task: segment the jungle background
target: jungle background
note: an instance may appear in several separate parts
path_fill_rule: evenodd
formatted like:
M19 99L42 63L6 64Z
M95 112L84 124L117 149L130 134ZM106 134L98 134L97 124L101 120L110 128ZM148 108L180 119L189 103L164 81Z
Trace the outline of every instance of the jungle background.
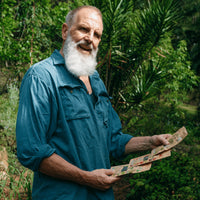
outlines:
M150 171L138 174L127 175L119 183L114 185L115 198L122 200L200 200L200 162L199 158L200 150L200 81L200 0L112 0L56 0L0 0L0 6L0 144L0 199L31 199L31 191L33 175L31 171L20 165L16 156L16 150L15 127L17 114L19 89L22 78L29 67L33 64L50 56L54 49L60 49L62 40L61 35L61 27L69 10L81 5L94 5L102 11L104 23L104 30L99 49L97 70L102 78L111 97L113 106L120 116L124 133L128 133L134 136L141 136L176 132L180 127L185 126L189 134L183 142L173 149L171 157L154 162ZM131 158L147 153L143 152L128 156L125 160L117 161L111 158L112 165L127 164Z

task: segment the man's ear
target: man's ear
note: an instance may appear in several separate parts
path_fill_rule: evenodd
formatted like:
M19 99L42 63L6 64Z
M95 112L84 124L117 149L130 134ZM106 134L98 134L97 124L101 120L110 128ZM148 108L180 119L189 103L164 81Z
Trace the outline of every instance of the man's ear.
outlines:
M68 30L69 28L67 24L65 22L62 26L62 39L65 41L67 38Z

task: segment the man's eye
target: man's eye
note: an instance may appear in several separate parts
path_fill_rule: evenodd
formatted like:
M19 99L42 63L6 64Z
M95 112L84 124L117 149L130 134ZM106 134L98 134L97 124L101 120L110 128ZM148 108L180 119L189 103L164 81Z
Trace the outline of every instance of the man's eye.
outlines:
M79 31L80 30L84 32L87 32L88 30L88 29L84 27L80 27Z
M97 33L93 34L98 38L101 38L101 35Z

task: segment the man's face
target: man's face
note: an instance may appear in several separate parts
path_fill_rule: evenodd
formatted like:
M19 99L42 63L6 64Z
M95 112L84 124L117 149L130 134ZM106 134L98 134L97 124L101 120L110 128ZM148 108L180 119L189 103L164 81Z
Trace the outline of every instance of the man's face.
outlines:
M75 43L82 41L84 41L77 45L77 50L81 53L86 55L90 55L92 51L93 50L97 50L100 40L101 42L101 37L103 29L103 27L102 20L100 16L96 11L91 9L86 8L79 11L78 11L70 28L70 35L72 39Z

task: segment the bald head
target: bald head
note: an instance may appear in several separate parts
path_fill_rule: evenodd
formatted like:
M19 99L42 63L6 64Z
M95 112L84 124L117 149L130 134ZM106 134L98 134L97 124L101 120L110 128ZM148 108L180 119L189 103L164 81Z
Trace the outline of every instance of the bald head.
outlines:
M97 8L93 6L85 5L86 6L81 6L75 9L70 11L67 15L66 18L65 23L70 27L74 21L74 19L76 15L80 10L84 9L88 9L93 11L97 11L95 12L101 17L101 21L103 22L102 18L102 14L100 10Z

